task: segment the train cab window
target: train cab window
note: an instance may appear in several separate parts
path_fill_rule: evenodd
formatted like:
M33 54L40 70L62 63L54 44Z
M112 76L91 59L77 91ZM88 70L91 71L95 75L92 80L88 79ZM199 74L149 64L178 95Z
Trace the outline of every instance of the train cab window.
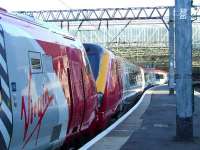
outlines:
M161 74L160 77L160 79L164 79L164 75Z
M137 78L136 80L137 73L135 72L130 72L129 75L129 81L131 86L135 86L136 84L136 82Z
M87 54L91 68L93 75L96 81L99 73L100 64L101 62L101 58L103 53L103 48L96 45L90 44L84 43L86 44L83 44Z
M156 74L156 79L159 80L164 78L165 77L161 74Z
M42 73L42 66L41 57L41 53L37 52L33 52L29 51L29 62L32 74L33 73Z
M97 55L93 54L88 54L89 62L90 60L91 67L95 80L97 79L99 71L100 59Z

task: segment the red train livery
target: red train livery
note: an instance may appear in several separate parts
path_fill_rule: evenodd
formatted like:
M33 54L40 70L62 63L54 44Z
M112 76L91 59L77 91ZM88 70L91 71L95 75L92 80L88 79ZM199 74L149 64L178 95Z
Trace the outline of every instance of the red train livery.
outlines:
M116 115L122 111L123 107L126 103L134 100L134 98L143 92L145 84L144 75L143 69L137 66L127 62L120 58L115 56L112 52L105 49L98 45L89 43L85 43L84 46L89 59L94 77L96 81L96 85L98 94L99 111L98 112L99 120L98 125L100 129L105 128L111 118Z

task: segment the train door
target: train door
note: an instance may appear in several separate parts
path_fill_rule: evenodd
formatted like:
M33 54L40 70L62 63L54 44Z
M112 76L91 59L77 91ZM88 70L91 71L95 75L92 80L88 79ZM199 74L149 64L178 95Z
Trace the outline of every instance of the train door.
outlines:
M109 117L111 115L113 111L113 107L115 103L116 99L115 94L115 86L116 74L115 74L116 72L114 66L113 58L112 60L111 58L109 66L110 68L108 77L107 82L106 91L107 95L106 106L106 113Z
M68 133L71 134L73 134L79 131L83 120L84 113L85 99L83 81L82 69L81 58L81 52L75 49L68 49L69 57L70 58L69 63L70 68L69 70L70 78L71 92L72 96L71 115L70 124L68 129Z
M95 81L90 67L88 58L87 57L85 53L84 59L83 57L85 63L82 64L84 64L84 68L82 70L83 82L85 101L85 108L83 121L81 129L83 130L87 128L91 125L94 120L96 116L98 104L97 101L97 94ZM94 132L92 127L91 130L93 132Z
M20 115L15 118L18 125L22 126L20 133L18 129L14 127L14 133L13 131L15 142L18 146L19 149L29 149L42 148L49 147L50 144L59 138L62 124L59 124L59 113L58 111L59 99L62 99L62 94L59 98L59 91L52 86L59 87L55 85L57 80L51 66L52 62L47 60L49 58L45 55L40 53L41 52L28 51L27 55L23 55L29 59L24 69L26 73L24 79L23 79L23 75L12 78L12 82L15 88L16 85L16 91L12 89L11 94L12 96L16 95L18 98L13 100L15 104L16 102L15 109L15 115ZM21 66L17 61L16 66ZM24 85L19 83L24 80ZM17 142L17 138L23 139ZM51 116L51 119L48 117Z
M24 148L30 143L35 143L31 146L37 148L53 141L59 137L52 137L54 133L55 128L58 128L58 133L61 129L61 126L57 126L59 119L58 105L59 105L57 96L60 94L56 88L52 87L56 82L56 78L52 68L52 61L49 56L46 55L41 52L33 51L28 51L29 67L30 70L26 84L27 91L22 94L21 118L24 123L25 128L24 133ZM48 117L51 116L51 119Z
M109 106L113 109L114 106L116 102L117 96L116 94L120 91L115 91L117 90L116 87L116 80L117 82L116 77L117 77L116 74L115 63L114 59L111 59L111 72L110 79L111 77L110 84L111 82L110 86L111 84L111 90L110 88L111 92L110 94L111 96L109 100Z
M116 59L113 58L111 61L111 69L110 74L111 72L110 79L110 92L109 96L110 94L109 103L109 109L111 110L107 110L111 112L109 113L115 113L115 112L121 101L121 95L122 97L121 91L122 93L120 85L120 79L118 71Z
M122 79L122 74L121 70L120 63L117 59L115 62L116 66L116 72L117 78L116 76L117 80L116 86L118 87L118 92L119 90L118 94L119 100L120 98L120 104L122 101L123 90Z

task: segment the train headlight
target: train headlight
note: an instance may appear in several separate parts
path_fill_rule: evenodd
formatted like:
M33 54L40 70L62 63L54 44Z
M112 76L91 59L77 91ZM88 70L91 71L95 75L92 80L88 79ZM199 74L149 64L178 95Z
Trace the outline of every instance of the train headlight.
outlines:
M98 93L98 108L100 108L103 102L103 93Z

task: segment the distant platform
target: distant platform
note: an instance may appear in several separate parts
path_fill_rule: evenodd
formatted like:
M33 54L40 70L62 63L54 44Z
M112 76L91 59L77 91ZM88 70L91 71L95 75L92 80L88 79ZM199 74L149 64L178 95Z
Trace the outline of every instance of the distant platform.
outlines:
M140 104L134 110L128 118L126 119L104 137L97 142L90 145L88 149L93 150L120 150L118 149L127 150L200 150L200 93L195 93L195 99L194 124L194 135L195 137L193 142L179 142L175 140L176 130L176 104L175 95L169 95L168 86L158 86L160 87L155 87L150 90L146 91L145 93L139 102Z

